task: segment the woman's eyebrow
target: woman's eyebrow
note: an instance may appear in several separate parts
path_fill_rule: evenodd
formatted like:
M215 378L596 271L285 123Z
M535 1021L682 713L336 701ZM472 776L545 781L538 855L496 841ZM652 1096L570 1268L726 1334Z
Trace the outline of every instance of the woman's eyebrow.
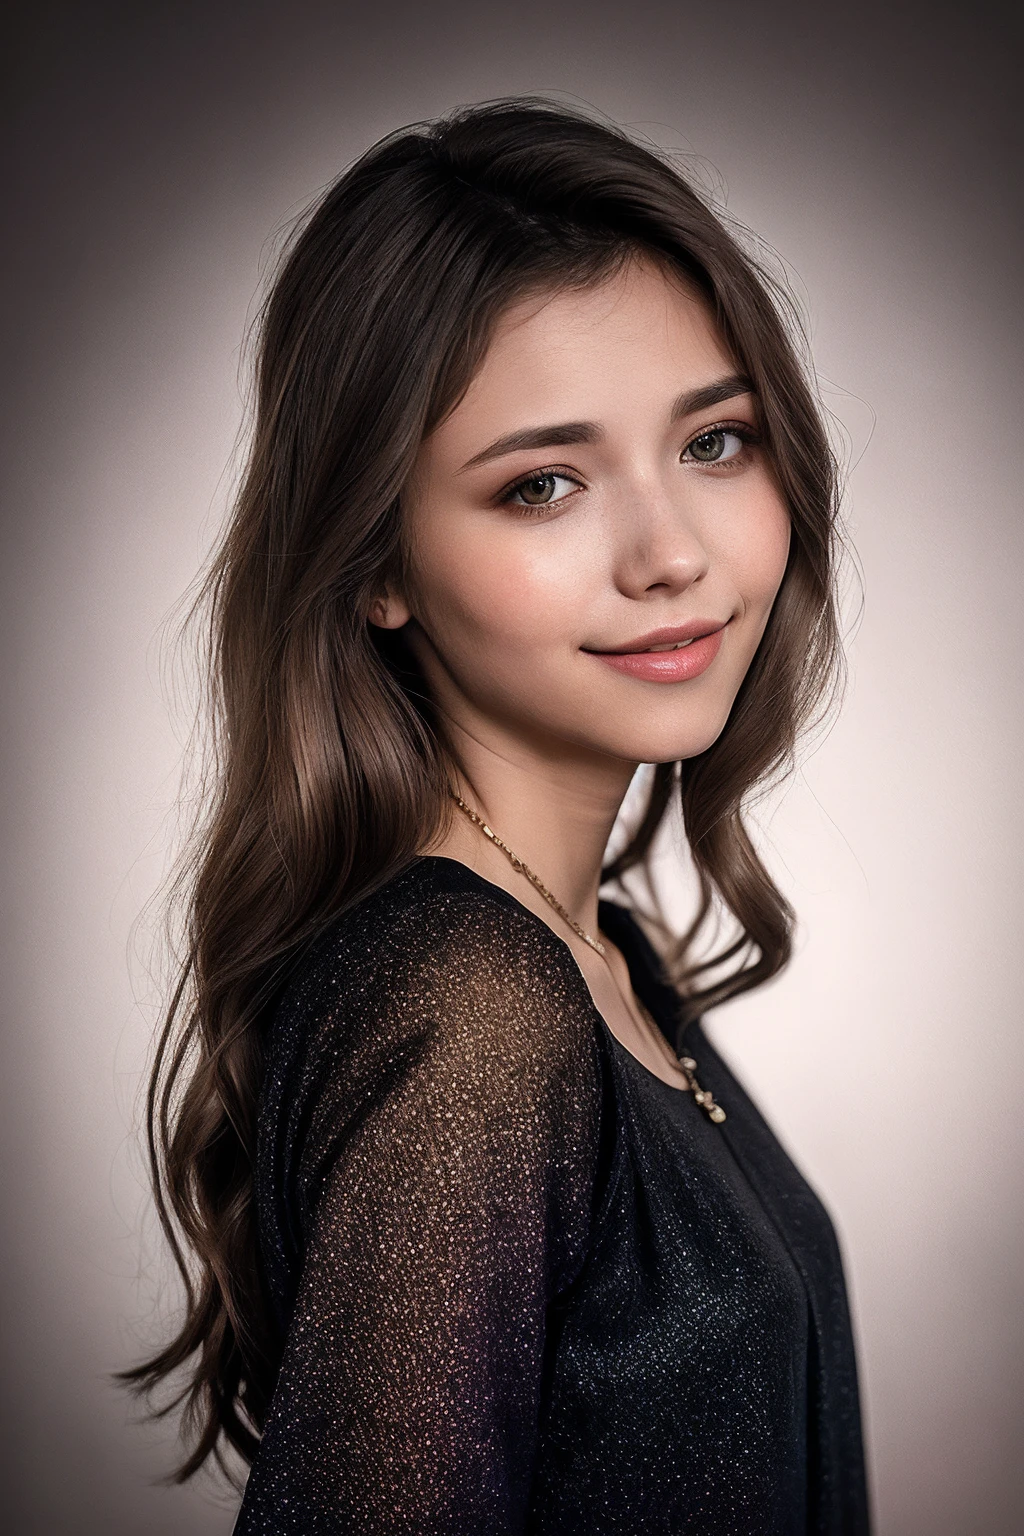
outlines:
M671 416L672 422L740 396L753 393L753 385L749 378L742 374L737 373L725 376L704 386L680 394L672 406Z
M595 443L603 436L603 430L597 423L581 421L519 429L500 437L467 461L457 473L461 473L517 451ZM671 407L670 420L675 421L696 412L752 392L752 384L745 375L732 374L679 395Z
M459 473L519 450L594 443L604 434L597 424L589 422L576 422L522 429L506 434L472 457L462 466Z

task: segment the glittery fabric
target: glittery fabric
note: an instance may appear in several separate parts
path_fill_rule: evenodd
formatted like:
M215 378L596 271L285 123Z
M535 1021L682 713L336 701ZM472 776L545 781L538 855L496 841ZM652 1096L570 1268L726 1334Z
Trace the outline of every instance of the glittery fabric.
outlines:
M423 858L334 925L299 965L273 1021L261 1118L257 1195L266 1274L287 1342L269 1419L247 1486L235 1536L507 1536L602 1536L626 1532L665 1536L860 1536L868 1530L855 1365L840 1257L828 1217L698 1025L684 1035L700 1077L729 1115L714 1126L687 1093L661 1082L610 1035L567 945L512 897L448 858ZM625 953L636 990L673 1044L675 994L662 981L648 941L623 909L602 903L601 926Z

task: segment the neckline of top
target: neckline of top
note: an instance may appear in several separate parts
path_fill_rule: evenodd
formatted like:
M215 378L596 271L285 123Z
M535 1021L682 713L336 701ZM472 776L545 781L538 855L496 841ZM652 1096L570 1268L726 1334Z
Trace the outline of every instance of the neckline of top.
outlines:
M611 1045L654 1082L674 1094L689 1093L689 1088L667 1082L644 1063L615 1035L593 997L585 975L569 943L547 922L508 891L460 860L447 855L418 855L415 864L435 863L452 866L467 877L470 884L482 889L480 893L501 905L515 910L540 927L564 950L578 973L593 1012ZM631 984L636 992L637 971L642 960L634 945L630 944L621 949L629 971ZM636 921L627 909L613 902L602 900L598 906L622 915L632 926ZM657 1027L665 1033L655 1011L647 1006Z

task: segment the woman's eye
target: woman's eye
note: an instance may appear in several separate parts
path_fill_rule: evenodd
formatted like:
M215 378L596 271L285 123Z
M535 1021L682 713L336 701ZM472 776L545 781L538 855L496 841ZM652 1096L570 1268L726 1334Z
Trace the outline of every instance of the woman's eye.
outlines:
M513 504L532 506L545 506L559 501L578 488L578 484L566 476L551 471L531 475L514 486L505 499Z
M688 456L700 463L712 464L730 460L738 456L745 446L745 439L738 432L722 428L716 428L702 434L693 440L684 451L684 458Z

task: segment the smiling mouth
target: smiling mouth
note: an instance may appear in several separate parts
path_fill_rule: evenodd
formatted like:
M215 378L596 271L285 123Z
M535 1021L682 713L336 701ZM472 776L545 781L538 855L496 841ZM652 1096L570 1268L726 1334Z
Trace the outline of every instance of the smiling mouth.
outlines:
M637 682L648 684L686 683L700 676L711 666L719 651L727 623L698 619L679 626L665 626L614 650L596 650L585 652L620 675Z
M680 625L663 627L617 647L602 648L594 647L583 647L592 654L606 656L616 656L646 654L662 654L681 650L718 633L725 628L728 621L720 621L696 619Z

